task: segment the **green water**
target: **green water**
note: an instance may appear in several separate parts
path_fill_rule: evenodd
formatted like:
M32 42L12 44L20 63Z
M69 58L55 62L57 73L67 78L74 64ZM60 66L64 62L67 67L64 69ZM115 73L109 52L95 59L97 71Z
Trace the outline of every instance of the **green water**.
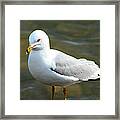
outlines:
M20 64L20 99L23 100L50 100L51 98L51 87L37 82L31 75L28 70L27 61L28 56L25 53L26 49L28 45L28 37L31 32L36 29L41 29L45 31L48 35L50 39L51 47L52 48L59 50L77 58L84 58L95 61L100 67L100 21L96 20L92 20L72 21L37 21L21 20L20 25L20 59L21 57ZM100 80L95 80L97 81L92 81L84 82L67 87L68 91L68 99L71 100L99 100L100 98ZM62 88L58 87L56 87L55 98L53 99L58 100L62 100L63 98Z

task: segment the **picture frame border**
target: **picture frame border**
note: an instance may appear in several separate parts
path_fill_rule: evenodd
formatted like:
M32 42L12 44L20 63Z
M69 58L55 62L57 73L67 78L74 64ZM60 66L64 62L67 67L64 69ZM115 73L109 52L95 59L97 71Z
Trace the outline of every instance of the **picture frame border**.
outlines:
M0 87L1 85L0 94L0 118L5 119L119 119L120 115L119 117L120 110L119 112L119 100L120 102L119 93L119 80L120 75L119 74L120 70L119 69L120 65L119 61L120 59L119 50L120 50L119 46L119 42L120 36L119 37L120 31L119 32L120 24L120 1L116 0L103 0L99 1L95 0L96 1L79 0L75 1L71 0L67 1L56 1L58 0L53 1L47 0L49 1L2 1L1 4L1 42L1 50L0 59L1 57L0 64L0 71L1 69L0 76ZM115 5L115 115L5 115L5 5Z

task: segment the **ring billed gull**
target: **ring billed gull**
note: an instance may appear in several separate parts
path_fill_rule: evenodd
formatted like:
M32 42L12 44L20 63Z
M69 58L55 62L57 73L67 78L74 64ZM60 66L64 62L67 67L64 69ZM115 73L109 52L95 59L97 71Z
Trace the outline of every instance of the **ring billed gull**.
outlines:
M87 81L90 79L95 79L100 78L100 68L92 61L91 61L84 59L77 59L60 51L54 49L50 49L49 40L48 36L44 31L40 30L36 30L32 32L29 37L29 46L26 51L28 54L29 52L28 63L28 67L30 72L35 79L45 84L52 86L52 98L53 100L55 86L62 86L63 88L64 98L65 100L67 96L66 87L67 86L83 81Z

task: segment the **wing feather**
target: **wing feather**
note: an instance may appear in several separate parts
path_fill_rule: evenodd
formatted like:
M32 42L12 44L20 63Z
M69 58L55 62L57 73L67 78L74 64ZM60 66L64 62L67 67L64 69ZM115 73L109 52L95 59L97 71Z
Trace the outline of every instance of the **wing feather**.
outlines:
M55 56L54 60L56 67L54 69L56 72L62 74L62 75L71 76L78 78L80 80L86 81L90 79L96 79L100 77L100 69L98 65L96 65L94 61L90 61L85 59L77 59L62 52L57 52L56 56Z

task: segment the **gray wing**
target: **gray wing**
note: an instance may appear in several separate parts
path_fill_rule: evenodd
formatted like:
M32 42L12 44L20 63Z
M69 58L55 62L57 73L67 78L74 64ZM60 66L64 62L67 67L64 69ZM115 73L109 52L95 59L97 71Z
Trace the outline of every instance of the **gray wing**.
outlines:
M96 79L100 77L100 73L99 73L100 71L98 65L96 65L93 61L89 61L85 59L77 59L62 52L58 51L57 54L54 59L55 65L56 67L52 69L56 72L63 75L68 76L73 76L79 79L80 80L87 81L85 80L92 79Z

